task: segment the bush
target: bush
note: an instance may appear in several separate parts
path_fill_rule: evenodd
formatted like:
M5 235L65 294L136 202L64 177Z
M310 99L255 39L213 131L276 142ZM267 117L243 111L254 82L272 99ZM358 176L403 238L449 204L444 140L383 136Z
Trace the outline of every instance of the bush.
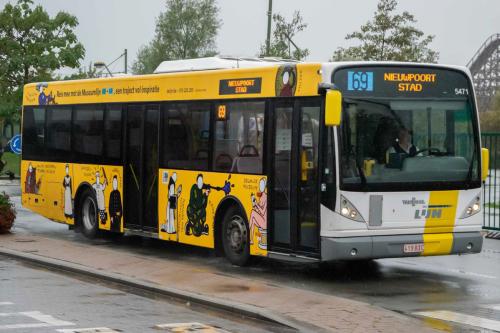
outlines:
M8 233L12 227L14 223L16 216L16 212L13 204L10 200L9 196L5 192L2 194L0 194L0 234Z

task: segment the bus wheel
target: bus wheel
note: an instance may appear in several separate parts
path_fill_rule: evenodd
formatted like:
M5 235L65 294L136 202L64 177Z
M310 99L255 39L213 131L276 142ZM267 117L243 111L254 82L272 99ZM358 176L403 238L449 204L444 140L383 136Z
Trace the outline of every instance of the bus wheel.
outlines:
M99 229L98 222L98 218L97 201L93 192L89 189L82 194L79 215L80 213L80 225L82 232L87 238L91 239L95 238L98 234Z
M250 257L249 244L249 235L248 226L239 209L235 207L231 207L226 213L223 221L222 238L223 245L225 254L228 260L234 265L243 266L248 263Z

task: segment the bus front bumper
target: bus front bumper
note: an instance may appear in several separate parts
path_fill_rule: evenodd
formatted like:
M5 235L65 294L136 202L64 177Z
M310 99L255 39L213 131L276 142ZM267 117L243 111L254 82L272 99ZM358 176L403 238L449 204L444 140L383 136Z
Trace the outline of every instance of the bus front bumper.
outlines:
M411 235L403 235L377 236L334 238L326 237L321 237L321 257L322 261L342 260L352 260L386 258L440 255L477 253L481 252L483 238L480 232L466 232L462 233L425 234ZM419 249L420 244L423 244L423 251L413 252ZM415 246L408 244L415 244Z

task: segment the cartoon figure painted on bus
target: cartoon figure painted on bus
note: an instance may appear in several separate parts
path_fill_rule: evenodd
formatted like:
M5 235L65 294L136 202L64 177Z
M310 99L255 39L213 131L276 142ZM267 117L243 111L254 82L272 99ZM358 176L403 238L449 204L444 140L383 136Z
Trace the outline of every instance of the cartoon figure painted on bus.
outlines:
M231 175L230 173L227 180L225 180L224 185L221 189L224 192L225 196L229 195L230 191L231 193L231 188L235 187L234 186L234 184L231 184L230 179L231 179Z
M250 244L254 243L255 232L255 228L257 228L258 234L258 244L259 248L263 249L267 249L267 203L266 182L266 178L261 178L259 185L259 192L257 192L257 199L253 192L251 196L252 204L252 211L250 217L250 223L249 227L250 231Z
M174 234L178 231L176 231L175 217L177 210L178 197L179 197L182 191L182 185L179 185L176 190L175 186L177 179L177 173L174 171L168 182L168 196L166 218L166 223L162 225L161 231L166 232L169 234Z
M41 179L39 179L37 183L36 178L36 168L33 167L31 163L30 163L28 167L28 169L26 173L25 184L25 193L27 193L38 194L41 184Z
M30 163L28 167L28 169L26 173L25 184L25 193L35 193L36 175L36 168L33 168L32 164Z
M39 93L38 96L38 101L39 105L43 105L56 104L54 95L52 95L52 91L48 96L45 92L45 88L49 87L48 86L47 82L37 83L36 89L37 89Z
M37 89L39 92L38 101L40 106L41 105L47 105L48 103L48 95L46 95L44 90L48 87L48 84L44 82L37 84Z
M292 65L284 65L279 68L276 79L276 95L283 97L290 97L295 95L295 91L297 79L296 67Z
M104 191L107 185L107 181L104 169L103 170L103 175L105 179L103 183L101 185L100 180L100 172L96 170L96 180L94 184L92 186L95 192L96 196L99 216L101 223L101 224L105 224L107 219L107 214L105 208Z
M111 231L117 232L121 232L121 219L123 214L122 207L121 197L120 193L118 189L118 179L116 175L113 175L112 186L113 189L110 194L109 201L109 210L111 227Z
M73 218L73 212L72 191L72 180L69 174L69 166L67 163L65 167L66 174L64 178L62 183L64 190L64 214L66 218Z
M204 235L208 235L209 229L208 225L206 223L206 209L208 202L208 198L211 189L210 185L204 184L202 174L198 174L195 184L191 187L189 202L187 208L187 215L188 221L185 226L185 235L193 235L197 237Z

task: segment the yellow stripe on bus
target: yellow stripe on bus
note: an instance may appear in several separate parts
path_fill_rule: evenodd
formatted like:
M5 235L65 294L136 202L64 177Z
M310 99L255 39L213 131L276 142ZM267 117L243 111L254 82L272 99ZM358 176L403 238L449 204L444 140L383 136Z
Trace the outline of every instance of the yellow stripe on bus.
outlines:
M428 213L425 226L423 238L424 242L424 256L433 255L451 254L453 243L453 235L459 191L433 191L430 195L428 209Z

